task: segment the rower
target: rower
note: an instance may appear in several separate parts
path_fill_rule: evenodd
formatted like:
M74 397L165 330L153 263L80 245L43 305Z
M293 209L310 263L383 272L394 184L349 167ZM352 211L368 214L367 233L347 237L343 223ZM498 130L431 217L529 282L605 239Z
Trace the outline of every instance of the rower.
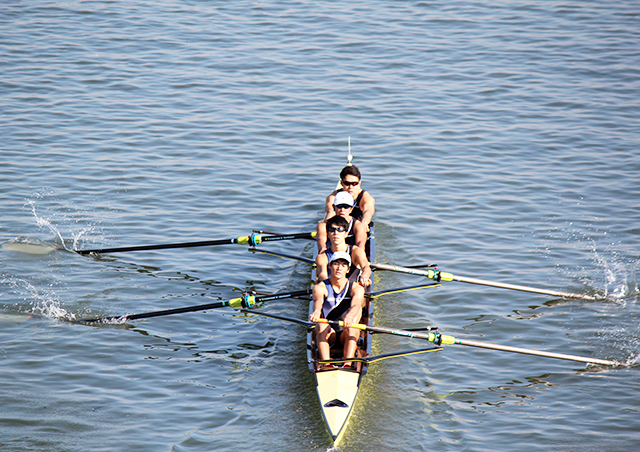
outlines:
M345 240L347 244L356 245L364 250L366 245L367 237L367 227L359 220L353 218L352 213L355 208L353 198L347 191L340 191L334 196L333 207L334 214L331 218L338 216L345 218L348 223L347 235ZM318 223L316 237L319 253L322 253L326 248L328 244L326 229L327 220L323 220Z
M339 338L343 345L343 358L347 359L355 357L360 330L349 326L360 321L364 304L364 289L360 284L355 284L348 280L347 275L352 260L346 251L336 251L331 257L329 264L331 276L315 285L313 289L313 311L310 316L310 322L316 322L321 318L332 320L343 320L344 328L333 327L325 323L316 323L316 338L320 360L327 360L331 359L330 353L331 345ZM344 367L354 366L351 362ZM332 365L328 365L324 368L332 368Z
M361 188L361 174L358 168L354 165L346 165L340 173L340 182L342 188L334 191L326 198L325 211L326 210L325 221L336 214L333 208L335 196L340 192L346 192L350 194L354 200L354 209L350 215L359 220L368 228L375 211L375 200L370 194Z
M357 281L362 287L368 287L371 283L371 278L372 271L365 253L364 249L356 245L347 244L345 240L347 237L349 224L346 219L340 216L333 216L326 223L326 234L329 238L327 249L320 253L316 257L316 262L317 283L326 279L330 276L330 268L329 263L336 252L346 252L349 256L350 269L347 276L350 280Z

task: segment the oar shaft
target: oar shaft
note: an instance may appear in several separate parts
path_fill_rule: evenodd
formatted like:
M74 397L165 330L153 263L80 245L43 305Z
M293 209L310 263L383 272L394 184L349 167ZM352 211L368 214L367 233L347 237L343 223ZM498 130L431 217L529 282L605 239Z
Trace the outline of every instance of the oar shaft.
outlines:
M253 234L250 236L244 236L236 238L216 240L201 241L177 243L120 247L98 249L80 250L75 251L81 255L94 254L101 254L123 252L155 250L182 248L211 246L233 244L252 245L256 245L263 242L298 239L314 239L316 232L310 233L302 233L273 236L265 236L258 234Z
M282 240L303 239L315 239L317 232L312 232L310 233L303 233L283 235L267 236L261 236L261 242L278 241Z
M240 306L243 298L238 298L227 301L218 302L172 309L148 312L147 313L133 314L114 317L87 319L80 320L84 323L91 323L115 321L121 319L124 321L133 320L178 314L182 313L193 312L224 307L227 306Z
M423 276L433 279L438 279L442 281L457 281L467 283L521 291L555 296L561 298L595 300L595 296L573 293L556 291L511 284L489 281L480 279L454 275L446 272L441 272L437 270L421 270L413 268L377 263L370 263L371 267L376 269L392 271Z
M516 353L540 356L544 357L581 362L612 366L618 365L620 364L613 361L564 354L554 353L536 350L493 344L477 341L461 339L456 339L455 344L470 346L488 349L498 350Z
M454 275L452 280L466 283L482 285L527 292L555 296L561 298L594 300L597 299L593 296L582 294L573 293L558 291L548 290L512 284L495 282Z
M462 339L458 339L452 336L445 335L435 332L425 333L382 327L369 326L360 324L355 324L350 327L362 330L368 330L374 332L396 335L426 340L434 343L437 345L463 345L496 350L560 359L587 363L614 366L621 364L613 361L563 354L542 351L516 347L494 344L478 341ZM344 327L343 321L329 321L325 319L319 319L318 323L324 323L337 324Z
M83 250L77 250L76 252L83 255L90 254L101 254L123 252L170 249L178 248L199 247L241 243L238 241L244 238L248 239L248 237L240 237L240 238L217 240L178 243L168 244L133 246L97 249Z
M226 307L244 307L253 306L257 303L286 298L291 298L311 294L311 289L297 291L263 296L257 296L246 294L241 298L236 298L226 301L198 305L172 309L163 310L137 314L133 314L115 317L88 319L80 320L86 323L92 323L114 321L121 319L125 321L164 316Z

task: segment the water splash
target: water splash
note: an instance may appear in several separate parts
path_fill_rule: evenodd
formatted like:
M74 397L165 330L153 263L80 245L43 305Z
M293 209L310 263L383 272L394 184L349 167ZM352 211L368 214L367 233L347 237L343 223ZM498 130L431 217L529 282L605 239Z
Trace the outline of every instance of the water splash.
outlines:
M611 258L607 259L599 253L594 242L593 247L594 259L601 268L603 268L605 279L605 295L611 297L621 299L638 293L637 270L639 262L637 261L624 260L617 251L611 252Z
M548 257L555 255L555 259L561 259L565 262L557 262L555 267L566 276L583 285L586 290L596 293L598 298L620 300L639 293L637 278L637 271L640 261L635 244L627 245L621 242L615 243L610 242L610 237L605 230L586 225L587 230L576 229L572 222L562 227L555 227L536 232L543 234L542 239L544 247L543 253ZM594 265L575 264L586 257L591 261Z
M28 204L31 206L32 212L36 220L37 226L41 228L47 227L55 236L55 242L59 244L66 249L64 239L61 234L59 230L51 223L50 219L38 216L36 209L36 202L32 200L28 200Z
M25 207L30 209L38 228L46 230L54 235L53 243L60 248L67 250L77 249L80 241L96 242L103 239L102 235L101 220L97 218L95 210L85 211L67 201L61 204L57 194L52 190L43 189L33 194L32 198L26 200ZM65 240L64 234L68 236Z
M23 304L19 303L16 306L21 314L26 314L64 320L76 320L76 315L63 308L57 295L53 289L43 292L27 280L11 277L5 277L0 282L4 286L8 287L17 296L31 307L25 308Z

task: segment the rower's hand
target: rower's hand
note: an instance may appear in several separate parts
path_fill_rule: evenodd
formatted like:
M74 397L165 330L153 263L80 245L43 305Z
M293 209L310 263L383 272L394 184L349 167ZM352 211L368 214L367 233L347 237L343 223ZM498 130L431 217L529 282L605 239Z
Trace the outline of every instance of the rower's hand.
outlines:
M310 321L316 323L320 317L321 315L321 310L315 310L315 311L311 313L310 318L309 316Z
M363 287L367 287L371 285L371 280L370 278L363 275L361 275L359 280L358 283Z
M343 321L343 324L345 328L347 328L354 324L354 318L350 316L346 316Z

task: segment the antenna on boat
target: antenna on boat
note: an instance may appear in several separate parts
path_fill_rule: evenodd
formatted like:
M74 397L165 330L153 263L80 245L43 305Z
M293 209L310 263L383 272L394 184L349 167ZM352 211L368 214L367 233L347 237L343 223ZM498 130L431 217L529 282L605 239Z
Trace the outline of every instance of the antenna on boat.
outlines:
M352 164L351 162L353 157L351 154L350 143L350 135L348 138L348 162L347 166L353 165Z

